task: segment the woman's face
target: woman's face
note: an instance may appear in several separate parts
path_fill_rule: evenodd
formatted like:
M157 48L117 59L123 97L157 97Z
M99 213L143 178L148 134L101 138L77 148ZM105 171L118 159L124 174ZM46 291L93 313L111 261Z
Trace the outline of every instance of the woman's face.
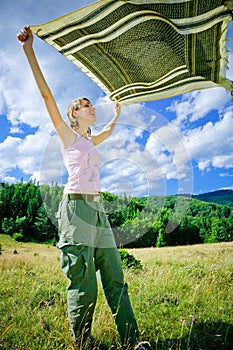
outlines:
M81 102L81 104L78 110L74 110L73 115L73 116L77 117L79 122L84 121L89 121L90 124L95 122L96 120L96 116L95 107L93 107L90 101L83 99Z

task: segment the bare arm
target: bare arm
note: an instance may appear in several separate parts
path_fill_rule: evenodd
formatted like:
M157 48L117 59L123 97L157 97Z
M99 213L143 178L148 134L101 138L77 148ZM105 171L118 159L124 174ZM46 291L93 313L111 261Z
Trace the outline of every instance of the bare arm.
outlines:
M94 145L97 145L102 142L108 137L111 135L115 127L117 121L120 115L121 111L121 107L119 103L116 103L115 106L115 114L112 120L105 126L101 132L93 136L92 138Z
M51 119L57 131L59 126L63 121L62 117L59 111L56 103L48 85L44 77L39 65L32 46L33 42L33 35L31 30L29 26L23 29L19 32L17 36L18 40L22 47L24 51L28 61L34 77L37 85L41 94L48 112Z

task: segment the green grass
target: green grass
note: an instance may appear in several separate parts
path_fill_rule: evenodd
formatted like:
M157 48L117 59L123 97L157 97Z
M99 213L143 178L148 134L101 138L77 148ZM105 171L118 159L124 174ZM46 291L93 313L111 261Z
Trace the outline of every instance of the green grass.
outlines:
M233 348L233 243L216 244L163 248L133 249L127 251L141 261L143 267L139 270L125 270L125 278L128 284L131 299L142 335L142 339L149 340L153 345L153 349L208 350L224 349L229 350ZM17 242L5 235L0 235L0 243L2 247L0 258L1 275L0 294L0 349L14 350L73 349L69 329L66 311L66 293L67 281L60 268L59 257L59 252L55 247L37 244ZM100 287L93 326L93 334L96 339L96 349L109 349L113 344L116 349L120 349L117 332L101 288ZM12 253L16 250L17 254Z

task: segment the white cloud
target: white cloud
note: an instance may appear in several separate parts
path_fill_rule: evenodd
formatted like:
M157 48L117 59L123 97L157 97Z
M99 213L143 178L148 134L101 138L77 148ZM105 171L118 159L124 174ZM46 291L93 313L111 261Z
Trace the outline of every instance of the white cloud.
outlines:
M36 177L41 183L45 183L49 184L53 182L54 183L62 184L62 178L64 174L64 166L61 153L60 146L60 140L56 134L49 137L46 143L42 155L41 153L39 171L40 172L34 173L34 177Z
M184 95L183 96L181 101L175 100L169 108L168 106L168 110L176 113L177 118L174 122L179 125L184 121L188 120L192 122L196 121L204 117L212 111L217 110L221 110L226 103L230 101L231 98L229 93L223 88L210 88L212 89L207 89L199 91L192 92Z
M233 167L233 138L232 134L233 126L233 110L231 106L224 111L222 118L215 123L211 122L192 130L188 131L184 139L191 156L198 164L200 170L209 170L209 167L212 166L218 168L224 168L228 169Z
M181 180L186 178L190 180L188 183L192 186L192 169L190 156L186 147L183 141L182 136L176 129L172 124L168 124L158 129L155 133L152 133L146 145L146 150L153 154L167 179L177 179ZM187 193L189 191L186 189Z
M19 129L21 128L15 127L11 127L10 130L10 134L23 134L23 130Z
M32 178L35 178L34 173L38 172L40 168L41 158L46 145L50 137L50 135L44 131L39 131L33 135L27 135L25 139L17 137L8 136L0 145L1 163L1 173L3 178L6 179L8 175L7 174L8 172L18 168L26 175L32 175ZM51 161L49 164L51 165Z
M10 136L8 136L4 141L4 142L0 144L1 164L1 168L3 169L10 170L14 168L16 163L17 163L18 157L17 153L18 149L18 148L22 141L20 138L14 138Z
M231 173L220 173L220 176L223 177L233 177L233 174ZM233 187L233 186L232 185L232 187Z

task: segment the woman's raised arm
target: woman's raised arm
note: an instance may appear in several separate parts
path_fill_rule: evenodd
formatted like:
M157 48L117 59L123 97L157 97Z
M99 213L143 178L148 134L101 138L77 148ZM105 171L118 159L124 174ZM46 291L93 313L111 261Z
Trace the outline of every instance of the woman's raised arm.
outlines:
M48 85L44 77L39 65L33 49L33 34L29 26L22 29L17 35L18 40L22 47L24 51L36 82L43 99L48 112L54 126L57 131L59 126L63 121L63 120L56 103Z
M119 103L117 101L115 104L115 114L112 120L104 127L102 131L97 134L92 136L92 138L94 145L97 145L104 141L104 140L112 134L115 127L117 121L120 115L121 111L121 107Z

